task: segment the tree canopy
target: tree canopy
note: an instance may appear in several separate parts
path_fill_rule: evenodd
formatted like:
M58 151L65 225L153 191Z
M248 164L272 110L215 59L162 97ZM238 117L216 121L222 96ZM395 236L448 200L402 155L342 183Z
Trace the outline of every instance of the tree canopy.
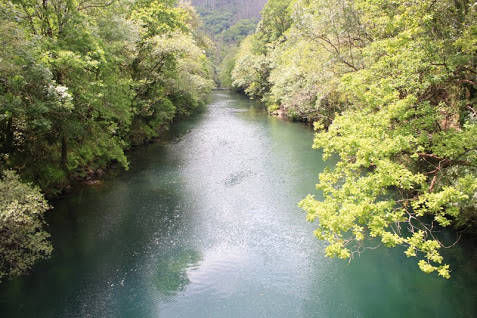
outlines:
M205 55L208 43L203 34L197 32L193 23L198 17L193 8L186 5L175 6L174 1L136 1L132 5L127 1L33 1L20 0L5 2L1 8L2 45L0 68L0 98L4 107L0 110L1 166L16 169L29 180L35 182L48 192L61 190L72 178L81 177L87 170L101 168L115 160L127 169L128 163L123 150L156 136L176 117L186 115L198 107L213 86L211 79L211 67ZM187 89L182 84L188 82Z
M23 199L25 208L11 202L0 211L0 226L3 243L11 228L9 218L21 218L28 213L39 216L46 209L36 187L30 188L31 182L49 195L58 194L73 181L82 178L95 171L116 163L127 169L129 164L124 151L158 136L172 121L191 114L204 104L208 94L214 86L212 67L207 56L211 49L210 41L200 30L200 20L194 8L187 4L166 0L111 1L107 0L11 0L0 3L0 106L0 171L15 170L19 177L7 172L3 183L14 184L24 181L21 192L30 199ZM22 223L15 238L18 243L8 245L15 256L6 258L0 269L0 276L21 273L41 254L48 255L40 220ZM20 198L20 192L5 185L5 196ZM21 246L34 240L42 250L26 249Z
M313 147L323 149L325 158L338 157L336 167L320 174L318 188L324 195L323 201L308 195L299 205L307 212L307 220L317 222L316 237L328 242L325 255L346 259L378 244L390 247L403 247L407 257L416 257L421 270L450 278L450 269L440 252L441 248L452 246L453 242L445 242L441 233L444 228L451 228L457 241L464 232L474 232L477 218L477 133L475 104L477 88L475 80L477 56L476 6L470 0L446 1L295 0L291 1L269 0L256 32L243 41L231 67L233 85L253 97L264 101L271 112L281 111L291 118L315 124L316 133Z

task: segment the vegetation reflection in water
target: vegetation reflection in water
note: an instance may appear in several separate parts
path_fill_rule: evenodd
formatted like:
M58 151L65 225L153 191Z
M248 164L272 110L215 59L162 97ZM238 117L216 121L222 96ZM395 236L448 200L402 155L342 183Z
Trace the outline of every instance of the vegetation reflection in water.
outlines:
M180 250L178 255L163 256L158 260L157 269L157 273L155 279L155 283L159 291L165 295L170 296L174 296L179 292L184 291L185 287L190 283L187 273L188 268L192 267L200 261L200 256L198 252L191 250L185 250L181 251Z

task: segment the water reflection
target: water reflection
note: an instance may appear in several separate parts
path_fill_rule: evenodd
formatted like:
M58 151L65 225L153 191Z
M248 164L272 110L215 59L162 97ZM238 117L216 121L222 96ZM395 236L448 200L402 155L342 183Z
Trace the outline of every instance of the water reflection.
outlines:
M170 254L161 256L158 261L156 274L154 280L155 285L160 292L162 294L166 296L173 296L180 292L182 292L190 282L188 271L197 266L201 259L200 253L196 251L184 249L186 250L178 250Z

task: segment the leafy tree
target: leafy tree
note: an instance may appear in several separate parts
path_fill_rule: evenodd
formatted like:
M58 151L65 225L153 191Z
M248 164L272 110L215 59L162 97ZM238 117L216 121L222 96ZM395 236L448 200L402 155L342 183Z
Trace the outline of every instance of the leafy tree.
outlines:
M231 87L232 82L231 77L231 63L233 63L235 53L239 42L255 30L261 10L266 2L265 0L193 0L192 3L197 9L204 23L198 28L210 36L214 41L213 47L207 51L207 55L217 67L215 69L216 73L215 79L217 83L224 87Z
M237 88L243 91L252 98L261 98L267 94L269 87L268 77L271 69L270 65L270 61L265 54L262 54L260 49L256 46L260 46L260 42L255 35L251 35L243 41L235 58L235 65L232 71L231 77L233 81L233 85Z
M291 25L291 19L288 8L290 4L291 0L268 0L262 12L262 18L257 28L257 37L265 43L269 43L274 41L280 38L288 29Z
M248 35L254 32L256 27L256 21L249 19L243 19L238 21L228 29L223 32L222 35L223 40L227 43L238 43Z
M232 79L232 72L236 62L235 61L236 55L238 50L239 49L235 47L231 47L228 52L223 59L218 69L218 75L221 86L229 88L232 87L233 80Z
M27 43L34 41L36 47L28 62L19 58L13 61L17 66L30 65L30 69L22 69L27 73L23 78L22 87L9 85L5 88L3 96L16 96L18 114L30 112L30 104L38 105L42 120L40 128L44 131L26 131L27 126L38 121L31 118L12 117L11 122L25 122L27 125L7 125L7 134L29 136L9 151L9 157L15 159L7 162L7 166L27 167L21 171L44 188L53 192L61 188L84 167L88 165L104 166L109 161L116 160L127 166L126 159L122 151L123 143L118 136L112 133L117 125L126 123L129 119L128 102L129 95L127 82L115 79L117 67L105 56L105 49L100 40L91 33L91 17L82 12L88 8L88 1L78 5L72 1L63 2L47 1L17 1L9 6L11 15L20 17L19 22L24 28L17 33L22 42ZM111 89L116 89L115 98L109 99ZM24 161L33 159L36 164L27 166ZM32 72L31 68L42 69L44 73ZM8 78L8 74L3 72L2 77ZM25 151L30 151L30 156L25 155Z
M133 19L138 19L142 26L141 31L141 42L137 55L132 64L133 78L135 82L135 96L133 105L136 115L133 120L131 135L132 144L139 144L150 138L157 136L159 131L173 120L176 115L181 116L189 114L203 101L214 85L209 79L210 75L206 57L197 42L207 46L207 42L200 34L192 32L187 23L198 20L192 8L183 6L169 9L169 13L164 20L160 20L161 14L156 12L163 10L163 5L154 0L150 7L141 7L139 11L133 10L132 15ZM176 14L174 21L182 21L182 23L170 24L169 14ZM142 20L153 21L143 25ZM186 82L188 86L178 87ZM156 30L162 30L156 34Z
M242 42L232 73L233 83L252 97L264 100L272 111L280 107L292 118L314 122L317 131L313 147L323 149L325 159L333 155L339 158L336 168L321 173L318 188L324 193L324 201L318 201L310 195L300 203L310 221L319 221L315 236L329 242L326 253L330 257L349 258L379 243L388 247L404 246L407 257L416 257L423 272L435 272L448 279L451 271L440 253L441 248L452 246L456 242L444 242L439 232L445 227L453 227L458 241L462 232L475 230L476 220L477 167L475 107L476 95L475 6L469 1L434 1L296 0L286 7L283 2L270 3L256 33ZM286 17L286 24L275 22ZM260 67L266 61L267 68Z
M23 274L29 270L35 262L50 255L52 247L48 239L49 235L44 229L43 215L49 208L48 204L40 192L39 189L28 184L21 182L17 174L12 171L4 171L0 184L0 233L1 237L0 244L0 281L4 278Z
M178 115L188 114L200 104L211 87L209 65L204 55L196 53L209 44L208 39L197 31L200 23L194 10L185 6L176 6L175 1L144 0L131 3L127 1L97 1L18 0L2 4L0 12L4 46L1 52L0 71L0 99L8 106L0 110L1 165L5 168L15 168L24 176L38 184L46 191L53 194L62 190L69 182L116 161L127 169L128 165L124 149L156 136ZM185 51L194 53L192 59L206 69L189 84L196 89L185 94L169 88L189 71L179 68L178 60L187 55ZM178 43L172 37L177 34L188 41L181 47L171 48ZM191 74L198 75L198 68L191 68Z
M320 223L315 235L330 242L326 253L331 256L349 257L363 246L366 238L378 238L386 247L405 246L407 257L419 257L419 267L425 272L435 272L449 279L449 266L445 264L438 250L445 245L439 240L438 230L453 224L465 228L471 226L476 217L477 163L475 114L471 105L475 91L475 84L470 79L475 75L475 53L463 49L461 44L473 27L470 12L454 2L421 1L390 6L379 6L367 1L357 1L365 21L385 23L387 27L385 33L378 24L365 26L375 40L362 51L366 57L367 68L344 75L342 90L351 101L352 107L336 118L328 130L317 133L314 146L323 148L326 156L336 152L341 158L335 169L321 174L319 188L325 193L325 200L321 203L309 197L300 204L308 213L309 221L319 217Z
M199 30L201 23L193 7L170 0L111 1L107 0L62 1L58 0L13 0L0 3L0 99L0 171L16 170L22 178L38 186L49 195L56 195L72 182L85 177L115 162L127 169L128 165L125 150L159 135L173 120L191 114L203 104L213 86L211 65L205 53L209 50L210 40ZM25 251L25 256L20 255L16 246L11 244L3 247L3 254L14 253L10 257L1 275L13 275L29 268L43 251ZM5 187L5 197L18 196L16 190ZM0 231L0 240L10 240L11 233ZM16 179L7 172L6 182L13 184ZM19 235L31 235L17 227ZM38 223L31 231L40 233ZM38 248L45 246L38 236ZM20 268L10 273L6 268Z

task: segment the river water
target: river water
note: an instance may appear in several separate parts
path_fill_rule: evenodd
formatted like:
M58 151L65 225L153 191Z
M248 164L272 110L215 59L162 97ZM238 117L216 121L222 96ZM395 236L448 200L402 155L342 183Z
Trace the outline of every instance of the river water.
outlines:
M452 279L446 280L419 272L415 260L406 258L399 250L381 249L370 251L349 263L325 258L322 251L324 244L313 237L313 224L306 224L304 213L296 205L307 193L314 193L318 173L334 162L322 162L320 151L311 150L312 131L302 125L268 117L260 105L227 91L215 91L206 112L173 126L166 141L143 147L131 154L131 170L105 180L103 185L83 188L56 203L49 220L55 251L52 258L35 267L30 275L0 285L0 317L191 317L195 318L276 317L477 317L476 256L472 248L457 248L449 256L454 268Z

